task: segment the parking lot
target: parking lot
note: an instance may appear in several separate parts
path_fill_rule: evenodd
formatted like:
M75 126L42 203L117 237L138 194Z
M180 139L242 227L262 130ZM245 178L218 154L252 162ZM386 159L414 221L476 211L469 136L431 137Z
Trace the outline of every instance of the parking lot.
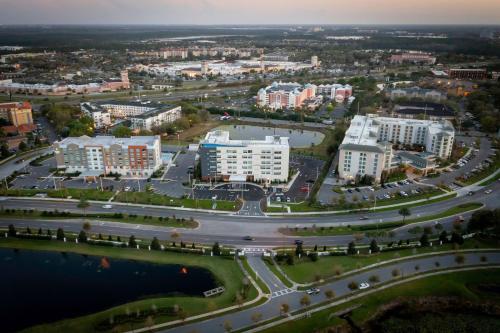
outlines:
M297 202L301 202L307 199L310 191L320 174L325 162L322 160L307 156L295 155L290 156L290 167L298 172L298 175L290 188L285 190L280 188L275 188L271 189L270 199L274 202L289 202L293 203Z

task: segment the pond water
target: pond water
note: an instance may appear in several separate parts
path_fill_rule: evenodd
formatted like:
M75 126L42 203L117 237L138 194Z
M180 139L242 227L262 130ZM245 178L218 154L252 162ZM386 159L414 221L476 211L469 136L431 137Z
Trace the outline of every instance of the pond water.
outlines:
M243 125L223 125L214 129L228 131L231 139L240 140L263 140L265 136L274 135L289 137L289 143L292 148L304 148L311 147L311 144L318 145L324 140L324 134L320 132L304 130L299 130L261 126Z
M1 332L13 332L30 326L98 312L115 306L140 299L178 294L203 297L203 291L217 287L212 274L207 269L184 267L180 265L159 265L145 262L88 256L77 254L53 252L17 251L9 249L0 249L0 280L1 286L0 321L2 325Z

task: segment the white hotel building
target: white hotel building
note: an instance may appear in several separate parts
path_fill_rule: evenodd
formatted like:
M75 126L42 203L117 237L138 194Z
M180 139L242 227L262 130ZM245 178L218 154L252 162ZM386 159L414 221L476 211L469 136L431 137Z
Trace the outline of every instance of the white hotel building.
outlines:
M216 131L207 133L206 137L200 142L199 151L202 177L204 180L217 179L221 179L225 181L235 181L276 182L284 182L288 181L289 171L289 155L290 149L287 137L271 136L266 136L264 140L230 140L228 131Z
M352 120L349 128L346 132L344 139L339 148L339 163L338 168L340 179L353 180L358 176L368 175L374 177L375 181L380 182L382 171L390 169L393 154L392 149L392 144L423 145L428 152L440 158L446 159L451 155L454 139L454 129L450 121L435 121L380 117L373 115L364 116L356 115Z

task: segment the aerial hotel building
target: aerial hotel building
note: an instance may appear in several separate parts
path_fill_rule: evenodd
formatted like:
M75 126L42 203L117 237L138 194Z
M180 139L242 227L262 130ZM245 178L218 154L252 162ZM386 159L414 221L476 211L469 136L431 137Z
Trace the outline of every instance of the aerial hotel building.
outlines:
M274 110L279 109L286 109L290 108L301 107L306 100L315 97L316 93L316 86L311 84L302 85L298 83L291 83L273 82L271 85L259 90L257 96L257 105L262 107L266 106Z
M426 151L446 160L451 155L454 139L454 129L450 121L435 121L380 117L373 115L364 116L356 115L352 120L349 128L346 132L344 139L339 148L339 163L338 168L340 179L352 180L359 176L370 175L379 183L382 171L390 169L393 156L392 145L397 143L424 146Z
M216 179L221 179L225 181L250 181L271 183L272 182L284 182L288 181L289 171L289 155L290 149L287 137L273 136L266 136L264 140L231 140L227 131L214 131L206 134L206 137L200 142L199 151L202 178L205 180Z
M94 137L82 136L80 137L69 137L53 144L56 158L57 168L63 170L68 173L80 172L82 177L105 175L111 173L117 173L125 177L138 178L148 178L157 170L161 167L162 162L161 157L161 145L159 136L136 136L128 138L116 138L112 136L100 136Z

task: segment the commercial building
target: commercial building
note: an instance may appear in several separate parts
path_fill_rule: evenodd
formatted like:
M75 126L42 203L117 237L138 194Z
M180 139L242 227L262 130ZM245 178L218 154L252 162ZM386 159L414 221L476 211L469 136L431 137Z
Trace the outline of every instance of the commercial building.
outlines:
M151 176L154 172L160 168L162 164L161 155L161 142L159 136L137 136L129 138L116 138L112 136L100 136L94 137L83 136L79 137L69 137L57 142L53 144L56 158L57 168L63 170L68 173L74 173L79 172L82 177L93 177L101 175L106 175L110 173L117 173L123 176L137 178L146 178Z
M106 101L102 102L91 102L81 103L81 111L93 118L95 127L97 129L112 125L114 118L127 119L131 120L131 128L139 130L144 129L151 130L152 127L161 125L163 123L171 123L178 119L182 116L181 107L159 103L155 103L148 101Z
M390 61L391 63L395 64L412 63L416 63L427 64L431 65L436 63L436 57L433 57L431 54L422 52L413 51L399 54L395 54L391 56Z
M430 120L434 121L445 120L454 120L455 116L454 110L445 104L429 102L418 102L414 101L412 102L408 102L395 105L392 114L392 116L399 118L416 119Z
M487 73L486 69L450 69L448 73L449 78L453 79L466 80L483 80L487 79Z
M257 105L262 107L266 106L272 109L283 109L301 107L306 100L316 96L316 86L310 84L302 85L298 83L290 83L274 82L269 86L259 89L257 96Z
M0 103L0 118L4 119L11 123L14 126L18 127L22 125L28 125L33 124L32 109L32 105L28 102L11 102L7 103Z
M271 136L266 136L264 140L231 140L227 131L214 131L206 134L205 138L201 140L198 151L200 158L202 179L206 180L215 179L221 179L225 181L250 181L270 183L273 182L284 182L288 181L289 171L289 155L290 149L287 137Z
M416 99L420 99L438 102L447 99L446 94L443 93L437 90L431 89L425 89L418 87L412 87L408 88L396 88L387 90L386 95L392 100L400 98Z
M454 138L454 129L449 121L442 121L414 120L384 117L373 115L364 116L356 115L352 120L349 128L346 132L344 139L339 148L339 163L338 167L340 179L353 180L366 174L372 177L379 183L383 170L390 170L393 157L392 144L418 145L425 147L426 151L446 160L450 155L452 150Z

